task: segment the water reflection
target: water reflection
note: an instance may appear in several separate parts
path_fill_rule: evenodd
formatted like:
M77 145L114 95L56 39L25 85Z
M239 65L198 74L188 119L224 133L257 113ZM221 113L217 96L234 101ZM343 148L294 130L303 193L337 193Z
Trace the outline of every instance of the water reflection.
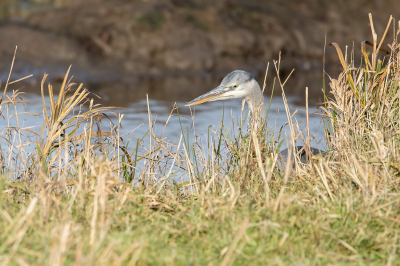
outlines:
M217 86L222 78L208 75L201 77L175 77L146 80L138 80L126 78L118 81L112 81L97 83L89 83L84 85L93 93L92 97L97 98L95 102L107 106L118 106L126 109L117 109L116 113L125 114L122 123L122 135L133 131L131 136L122 136L127 139L136 137L141 138L149 129L149 121L148 106L151 112L151 119L156 120L155 129L158 135L162 134L169 142L178 143L182 130L194 131L197 136L207 134L209 127L213 129L219 128L222 118L225 126L231 134L238 135L237 124L241 116L241 100L235 99L222 102L212 102L190 108L185 106L185 103ZM291 113L298 109L295 118L298 122L305 121L305 87L309 86L309 93L310 133L316 137L311 144L316 147L323 147L324 134L320 115L313 114L323 99L321 72L307 72L292 76L284 87L286 93ZM269 129L278 131L286 124L287 118L279 87L276 83L269 114ZM42 101L40 95L40 85L18 84L10 85L9 89L19 89L27 93L23 99L31 104L26 106L26 112L42 115ZM25 127L42 126L42 121L39 117L33 118L27 114L22 114L18 117ZM265 95L265 103L269 102L272 89L273 79L268 77ZM282 137L289 136L289 127L285 125ZM12 126L1 120L0 127ZM263 82L263 77L256 77L261 85ZM114 124L118 124L116 117L111 116ZM176 103L179 112L175 111L171 113ZM60 84L53 84L56 91ZM149 98L149 102L147 102L146 94ZM282 148L287 147L285 142ZM302 126L305 130L305 122ZM100 95L101 99L95 97Z
M155 78L146 80L128 79L106 82L84 84L94 93L100 96L99 102L106 105L126 107L133 103L146 98L147 93L152 100L159 100L165 103L183 102L187 102L209 91L219 85L226 73L219 75L207 75L192 77L179 77ZM316 105L323 102L322 83L322 73L319 71L294 73L285 85L285 89L286 95L295 96L292 103L298 106L304 106L305 102L305 87L309 87L309 100L310 104ZM268 98L271 95L274 82L272 74L267 78L265 94ZM277 81L275 84L274 95L280 97L282 93ZM257 80L262 87L264 75L258 75ZM282 80L285 80L288 74L282 74Z

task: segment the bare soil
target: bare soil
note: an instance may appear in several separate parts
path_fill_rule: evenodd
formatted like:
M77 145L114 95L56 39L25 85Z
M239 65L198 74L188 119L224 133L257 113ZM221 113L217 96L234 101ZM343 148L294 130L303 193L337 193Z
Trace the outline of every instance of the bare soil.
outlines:
M4 71L14 51L15 45L18 45L18 59L33 66L57 66L61 68L73 64L89 74L97 72L127 74L140 77L172 75L190 75L211 72L225 72L238 68L254 71L263 71L267 63L278 57L281 51L284 69L322 69L325 35L328 42L338 42L344 50L344 45L357 46L364 40L371 37L368 14L372 12L378 36L382 35L390 15L400 14L400 7L397 0L375 1L369 0L345 1L315 0L297 1L293 0L281 1L232 0L216 1L185 0L113 1L74 1L67 7L34 12L24 22L16 24L8 22L0 25L0 55L2 59L0 65L0 72ZM337 55L333 48L327 47L326 64L337 64ZM393 33L389 33L387 43L390 43Z

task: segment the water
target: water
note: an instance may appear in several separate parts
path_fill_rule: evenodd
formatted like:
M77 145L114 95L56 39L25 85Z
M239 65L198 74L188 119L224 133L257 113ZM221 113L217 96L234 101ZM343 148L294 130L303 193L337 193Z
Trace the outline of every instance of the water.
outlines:
M189 108L185 106L185 103L210 90L219 84L221 77L203 76L205 77L178 77L140 81L127 79L118 81L98 82L100 83L88 82L86 87L97 96L92 95L97 103L107 106L116 106L126 108L114 110L118 114L123 114L121 134L124 140L140 138L149 130L149 109L152 120L155 120L155 129L158 136L162 135L169 143L178 143L182 130L192 132L190 142L194 141L193 133L197 136L207 135L207 131L218 129L223 119L224 125L232 136L238 134L237 125L241 115L241 99L236 99L208 103ZM320 73L310 72L293 76L285 86L286 93L291 114L297 110L293 120L300 122L304 136L306 136L305 127L306 116L305 107L305 87L309 86L309 107L310 133L314 137L311 143L314 147L324 148L324 141L325 137L321 120L321 115L314 114L323 98L321 90L322 85ZM42 115L43 108L40 93L39 77L33 77L30 84L17 83L9 86L9 91L17 89L27 93L22 96L24 100L30 104L25 106L26 113L23 113L24 109L19 106L19 126L28 128L34 131L39 131L43 121L40 117L35 117L30 114ZM269 113L268 126L270 130L276 130L276 135L284 125L281 139L289 138L290 134L289 125L284 126L287 121L287 118L280 89L276 86ZM265 94L265 102L269 104L273 81L273 78L267 80L267 86ZM0 120L0 128L16 126L16 119L11 119L9 124L5 120ZM52 80L56 92L60 84ZM118 118L112 115L111 118L116 125ZM176 103L180 116L176 110L171 113ZM258 76L257 80L261 83L263 78ZM298 141L297 145L303 145L302 141ZM288 145L284 142L282 149ZM248 111L246 106L244 112Z
M93 97L96 103L106 106L114 106L123 107L113 110L116 115L108 114L114 124L118 126L118 116L123 115L120 132L120 136L125 144L129 143L128 150L132 155L138 139L146 135L138 150L138 158L148 154L150 142L147 133L149 129L149 115L151 121L155 121L152 131L156 136L171 144L178 144L183 133L186 144L198 143L204 154L208 154L209 133L213 132L212 136L219 136L222 121L230 140L238 137L238 125L242 116L241 109L242 99L235 99L207 103L190 108L185 106L186 103L219 85L221 77L203 76L205 77L177 77L139 81L128 79L97 82L89 81L84 83L86 88L93 93L88 97ZM310 133L313 138L311 142L311 146L325 150L324 139L324 134L321 115L314 114L323 98L319 73L307 73L293 76L285 86L288 103L294 122L299 122L301 130L306 137L305 84L309 87L309 109ZM7 109L2 105L2 114L6 119L0 119L1 134L6 137L11 127L24 128L39 134L43 124L43 106L40 87L41 76L36 75L27 83L16 83L9 86L7 96L10 96L12 91L18 90L25 93L20 95L27 104L17 104L18 117L12 105ZM12 140L13 150L9 157L7 166L11 169L28 169L30 154L35 151L38 138L24 130L20 130L21 135L15 134ZM282 128L281 141L291 137L280 89L276 86L272 99L268 119L268 129L277 135ZM135 177L144 172L148 172L147 160L141 160L136 164ZM173 178L177 181L188 181L188 176L184 173L179 175L180 169L176 164L173 168ZM272 89L273 79L269 79L267 83L264 99L268 107ZM54 88L54 95L58 95L58 90L61 86L58 79L50 76L49 80ZM104 118L102 131L110 131L108 122ZM10 146L3 138L0 143L3 150ZM15 80L25 75L17 74L10 79ZM169 169L171 161L165 159L165 165ZM49 106L49 97L45 95L46 106ZM286 140L281 147L282 150L288 146ZM296 145L304 145L300 137ZM80 108L86 111L89 106L85 105ZM227 155L225 151L221 150L222 156ZM82 81L78 76L73 80ZM183 142L179 149L182 153ZM256 79L261 83L262 77ZM247 111L247 105L244 110L245 115ZM17 156L20 160L12 160ZM153 148L155 142L152 138ZM82 125L79 130L84 130ZM217 143L215 139L210 141Z

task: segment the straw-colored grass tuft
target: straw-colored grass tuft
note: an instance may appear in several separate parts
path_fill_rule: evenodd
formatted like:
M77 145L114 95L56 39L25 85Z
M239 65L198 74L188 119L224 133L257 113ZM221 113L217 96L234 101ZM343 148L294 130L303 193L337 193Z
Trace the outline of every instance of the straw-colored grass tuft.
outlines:
M336 46L343 69L338 78L331 78L331 92L324 108L329 156L312 158L306 166L295 160L295 170L289 160L285 171L278 171L276 165L277 153L284 135L271 129L259 133L253 124L250 134L231 135L224 125L202 137L195 136L195 143L189 142L191 131L183 129L179 143L169 143L156 129L149 104L149 129L144 137L121 133L122 114L111 120L116 109L96 105L89 91L70 82L67 72L57 97L51 84L45 97L45 74L42 84L43 114L37 118L40 124L35 127L25 127L20 118L24 103L21 92L5 93L13 82L8 79L0 105L0 111L7 123L16 125L2 128L0 156L0 265L267 265L338 265L395 265L399 262L400 211L399 102L400 60L398 32L388 49L382 44L393 19L379 43L370 19L373 36L372 52L369 56L363 43L363 63L359 66ZM284 91L285 81L279 80L280 59L275 64L278 84L282 87L290 131L289 148L301 141L308 144L312 137L308 128L302 128L287 105ZM244 123L242 118L239 124L239 133ZM383 48L388 54L379 52Z

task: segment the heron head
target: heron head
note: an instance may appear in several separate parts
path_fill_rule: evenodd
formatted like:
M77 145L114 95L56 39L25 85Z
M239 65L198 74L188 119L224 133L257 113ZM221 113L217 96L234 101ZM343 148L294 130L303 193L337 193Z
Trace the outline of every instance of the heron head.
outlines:
M248 72L240 70L235 70L227 75L222 81L220 85L214 89L205 94L204 94L189 102L186 106L191 106L196 105L207 102L221 100L225 100L235 98L245 98L250 95L254 85L254 83L258 85L254 78L252 74Z

